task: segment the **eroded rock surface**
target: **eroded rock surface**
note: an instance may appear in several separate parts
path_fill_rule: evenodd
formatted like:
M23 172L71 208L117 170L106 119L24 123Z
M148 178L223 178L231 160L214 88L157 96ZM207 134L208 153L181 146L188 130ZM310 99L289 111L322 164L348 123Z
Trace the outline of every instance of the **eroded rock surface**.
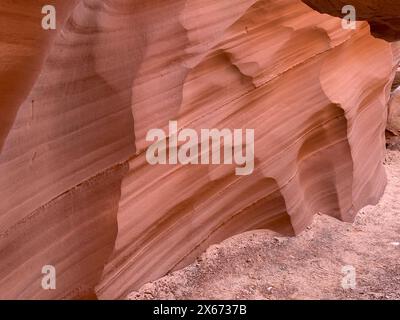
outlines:
M52 41L58 32L54 31L49 32L42 29L41 21L42 17L42 7L45 5L53 5L57 7L58 11L58 23L61 27L69 15L78 0L71 0L67 1L59 0L32 0L28 1L20 0L16 1L1 1L0 6L0 13L1 17L0 26L0 125L0 151L3 145L4 140L13 124L17 112L20 105L26 98L40 72L43 63L50 49Z
M373 35L390 41L400 40L400 2L397 0L336 0L332 1L322 0L302 0L304 2L320 12L330 14L339 17L343 17L342 10L344 6L351 5L356 9L357 19L362 20L367 20L371 26L371 31Z
M290 235L299 233L311 223L313 215L319 212L350 222L361 207L378 202L386 183L383 166L388 100L398 58L390 43L371 36L368 22L358 22L356 30L342 30L340 19L318 13L299 0L163 0L109 0L78 0L72 7L58 9L66 14L62 29L38 51L37 60L24 60L15 67L25 72L24 63L34 70L29 75L16 78L10 97L3 105L11 110L12 129L3 131L5 139L0 156L0 298L62 298L83 297L120 298L143 284L189 263L210 245L243 231L265 228ZM237 176L232 165L150 165L146 160L146 133L153 128L166 128L169 120L177 120L180 128L250 128L255 129L255 172L248 176ZM41 266L53 264L58 272L57 290L44 291L41 286ZM18 10L17 2L7 2L9 11ZM8 51L0 50L0 62Z

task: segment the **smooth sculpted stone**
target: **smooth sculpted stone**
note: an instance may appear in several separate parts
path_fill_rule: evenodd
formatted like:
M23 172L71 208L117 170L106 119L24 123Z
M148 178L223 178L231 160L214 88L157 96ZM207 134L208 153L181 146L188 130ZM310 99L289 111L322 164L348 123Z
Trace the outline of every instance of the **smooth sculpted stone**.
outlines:
M65 298L123 298L131 291L191 262L209 246L241 232L257 229L270 229L286 235L295 235L303 231L318 212L351 222L360 208L377 202L385 188L386 180L383 165L388 102L399 55L392 44L372 36L367 22L357 22L355 30L343 30L341 19L317 12L299 0L124 0L26 1L1 1L0 59L0 298L50 299ZM232 141L227 152L250 151L230 161L196 161L189 151L218 155L196 146L207 128ZM145 138L153 129L166 134L156 141L165 148L173 142L182 161L148 161L146 156L154 141ZM52 3L57 11L57 30L42 30L40 7ZM398 1L382 7L379 16L388 26L387 35L390 39ZM55 289L45 290L41 284L43 266L53 266L57 277ZM235 172L247 163L249 169L244 176ZM169 123L176 124L175 134L168 131ZM255 146L246 150L247 136Z
M371 27L371 31L374 36L390 41L395 41L400 40L400 1L396 0L316 0L303 0L303 2L309 5L314 9L320 12L330 14L339 17L344 17L342 10L344 6L351 5L356 9L357 19L360 20L367 20Z
M57 7L57 12L58 30L61 30L65 20L70 16L71 11L79 0L30 0L28 1L20 0L14 1L0 1L0 8L0 94L0 149L1 151L5 139L14 122L17 112L20 106L26 98L35 82L41 70L44 61L58 31L48 32L42 28L42 8L46 5L52 5Z

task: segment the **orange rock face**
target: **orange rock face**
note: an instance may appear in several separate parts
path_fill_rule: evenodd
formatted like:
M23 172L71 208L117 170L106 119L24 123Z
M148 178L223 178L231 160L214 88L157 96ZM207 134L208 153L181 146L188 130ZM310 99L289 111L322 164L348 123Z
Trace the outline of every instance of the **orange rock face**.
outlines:
M297 234L309 225L314 214L320 212L350 222L361 207L378 202L385 186L385 174L382 164L385 142L384 135L390 90L399 56L391 44L371 36L368 22L358 22L356 30L342 30L340 19L318 13L299 0L163 0L77 1L69 6L56 4L63 25L54 35L29 27L30 21L22 23L20 38L29 31L38 49L22 59L9 59L9 49L18 56L25 44L19 41L11 50L4 46L11 32L1 33L0 65L6 65L16 72L2 74L1 90L7 91L1 107L7 123L2 128L3 145L0 155L0 298L122 298L131 290L189 263L211 244L246 230L266 228L287 234ZM170 120L178 121L179 129L192 128L198 132L204 128L255 129L255 169L251 175L238 176L231 165L151 165L146 161L147 131L156 128L166 129ZM57 271L57 289L43 291L41 270L43 265L54 265ZM20 8L17 1L0 8L12 20ZM39 16L41 2L37 1Z
M343 17L342 8L347 5L352 5L356 9L357 19L363 20L367 20L371 26L371 31L373 35L391 41L400 40L400 2L396 0L337 0L333 1L319 0L303 0L303 2L309 5L313 8L321 12L330 14L339 17Z
M48 32L42 29L41 21L42 17L42 7L45 5L55 5L59 10L58 21L61 26L65 20L69 15L77 0L64 1L60 0L30 0L29 2L21 0L11 2L3 0L0 4L1 25L0 38L0 93L0 151L5 139L14 121L16 113L20 105L27 96L40 72L42 64L50 49L51 43L57 33L56 31Z

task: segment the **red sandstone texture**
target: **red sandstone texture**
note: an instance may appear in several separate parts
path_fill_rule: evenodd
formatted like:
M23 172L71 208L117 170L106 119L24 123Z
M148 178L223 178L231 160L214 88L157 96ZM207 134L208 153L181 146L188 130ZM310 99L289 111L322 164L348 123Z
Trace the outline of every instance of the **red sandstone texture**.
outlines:
M236 234L255 229L268 229L287 235L300 234L319 212L344 221L352 221L361 207L378 202L387 183L383 163L385 151L385 129L389 114L395 119L399 113L396 107L388 107L393 81L400 57L399 46L374 36L390 40L397 39L399 7L394 1L381 1L371 16L360 2L354 2L360 18L356 30L343 30L340 19L317 11L333 13L318 2L307 1L316 11L299 0L137 0L45 1L57 7L58 25L57 31L44 31L40 24L44 1L18 1L0 3L0 44L0 298L54 299L67 298L101 298L118 299L173 270L186 266L210 246ZM146 160L146 133L153 128L166 129L170 120L177 120L180 128L255 129L255 170L251 176L237 176L232 165L150 165ZM57 269L57 290L43 290L41 268L50 264ZM376 28L375 16L391 30ZM391 106L398 100L393 95Z
M326 0L303 0L303 2L309 5L313 8L321 12L330 14L339 17L343 17L342 8L347 5L351 5L355 7L357 12L357 19L366 20L368 21L371 27L371 31L375 36L383 38L390 41L400 40L400 2L396 0L336 0L332 1Z
M388 178L388 184L384 195L376 206L368 206L361 210L353 223L344 223L325 215L316 215L312 224L302 233L295 237L286 237L268 230L259 230L240 234L208 248L195 262L184 268L143 286L137 291L129 293L128 298L133 300L174 299L261 299L265 300L300 299L340 299L377 300L400 299L400 204L399 200L400 186L400 144L397 143L392 150L388 150L385 161L385 166ZM356 285L354 289L343 289L342 282L344 274L342 270L343 266L353 266L356 271Z

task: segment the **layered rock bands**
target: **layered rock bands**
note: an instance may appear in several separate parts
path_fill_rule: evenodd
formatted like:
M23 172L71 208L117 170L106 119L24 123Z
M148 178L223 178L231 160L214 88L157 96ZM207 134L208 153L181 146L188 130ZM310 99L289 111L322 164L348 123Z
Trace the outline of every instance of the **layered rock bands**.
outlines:
M314 214L319 212L350 222L361 207L377 202L385 187L384 157L387 105L399 55L398 46L372 36L368 22L358 22L356 30L343 30L340 18L319 13L299 0L129 0L24 1L1 2L0 55L0 149L0 298L124 298L129 291L191 262L210 245L240 232L266 228L286 234L297 234L309 225ZM146 160L146 133L153 128L166 129L170 120L178 121L179 128L255 129L255 169L252 175L237 176L232 165L150 165ZM41 30L41 6L50 3L57 7L57 31ZM42 265L54 265L57 271L57 290L42 290ZM398 30L392 16L379 21ZM318 1L304 1L323 11Z

